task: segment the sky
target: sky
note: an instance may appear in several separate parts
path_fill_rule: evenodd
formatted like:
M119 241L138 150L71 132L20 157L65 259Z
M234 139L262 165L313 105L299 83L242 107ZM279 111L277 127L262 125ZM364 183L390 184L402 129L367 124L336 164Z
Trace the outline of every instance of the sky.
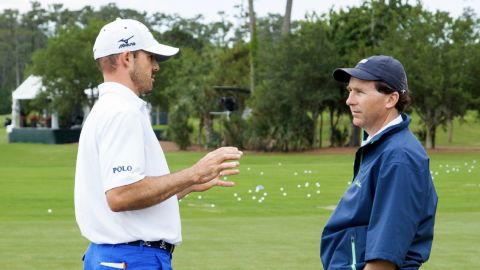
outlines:
M87 5L97 8L111 2L115 2L118 7L135 9L139 11L145 11L150 14L157 12L162 12L168 14L178 14L183 17L187 18L191 18L198 14L202 14L207 22L218 21L220 18L218 12L223 10L229 19L234 20L234 16L239 14L238 10L233 6L243 4L246 9L248 5L248 0L139 0L141 1L130 0L37 0L45 8L54 3L62 3L67 8L71 10L79 9ZM292 20L298 20L304 18L305 13L314 11L318 13L326 13L332 6L335 10L342 8L361 5L362 0L293 0L292 16ZM439 10L448 12L454 17L458 17L462 12L464 7L472 7L479 16L480 14L480 0L422 0L423 6L432 11ZM254 0L254 5L257 16L264 16L270 13L275 13L284 14L286 0ZM16 9L25 12L29 10L31 0L0 0L0 10L9 9ZM416 3L416 0L407 0L411 3Z

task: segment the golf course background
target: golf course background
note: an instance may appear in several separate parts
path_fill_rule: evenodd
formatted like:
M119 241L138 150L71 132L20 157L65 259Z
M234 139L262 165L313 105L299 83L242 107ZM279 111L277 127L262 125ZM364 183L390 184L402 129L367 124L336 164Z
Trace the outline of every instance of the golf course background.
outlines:
M173 252L174 269L321 269L319 258L319 240L324 224L349 183L352 173L354 150L334 151L326 149L314 152L285 154L271 153L246 153L241 161L241 175L229 178L238 184L232 188L218 188L205 193L194 193L180 201L184 243ZM8 144L3 127L0 132L0 269L81 269L81 258L88 243L80 234L75 222L73 204L74 171L77 145ZM430 152L432 173L439 197L439 203L433 248L430 260L422 269L432 270L447 269L475 269L480 263L480 229L480 152L479 148L480 126L476 115L470 115L463 124L455 123L455 145L447 145L445 131L439 129L437 145L441 150ZM202 156L205 152L166 152L167 160L172 172L191 165Z

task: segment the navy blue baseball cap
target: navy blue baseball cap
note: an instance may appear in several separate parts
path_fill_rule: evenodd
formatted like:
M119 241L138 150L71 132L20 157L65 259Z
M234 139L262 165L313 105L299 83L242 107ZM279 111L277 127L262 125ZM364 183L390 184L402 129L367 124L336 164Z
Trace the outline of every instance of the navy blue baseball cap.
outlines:
M334 79L340 82L348 83L352 76L361 80L374 81L382 81L395 90L402 94L406 93L408 90L407 77L403 65L396 59L390 56L376 55L365 59L363 59L353 68L338 68L334 70L333 75Z

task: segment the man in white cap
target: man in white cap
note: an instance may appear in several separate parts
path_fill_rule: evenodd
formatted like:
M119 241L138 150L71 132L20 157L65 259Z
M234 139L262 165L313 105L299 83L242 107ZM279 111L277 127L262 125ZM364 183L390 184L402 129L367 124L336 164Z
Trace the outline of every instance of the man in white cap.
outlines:
M219 180L220 176L234 175L239 173L238 167L242 152L234 147L223 147L209 153L191 167L174 173L170 172L161 147L152 129L145 103L140 97L152 90L155 73L159 71L159 63L178 53L179 49L158 43L146 26L137 21L128 19L118 19L102 27L93 47L94 56L103 75L104 81L99 87L99 98L84 124L79 143L75 179L75 207L76 219L82 234L91 242L84 256L84 269L171 269L171 260L174 247L182 241L178 200L193 191L199 192L208 190L214 186L234 186L233 182Z

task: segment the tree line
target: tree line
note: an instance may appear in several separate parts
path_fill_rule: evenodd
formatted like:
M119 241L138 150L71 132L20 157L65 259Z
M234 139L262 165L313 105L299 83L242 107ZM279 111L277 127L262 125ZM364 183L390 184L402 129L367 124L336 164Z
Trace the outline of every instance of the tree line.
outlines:
M258 18L254 11L254 1L250 0L247 7L239 5L233 19L220 12L221 20L206 23L201 15L191 18L161 13L148 14L129 9L120 9L113 3L96 10L89 6L72 11L59 4L43 7L37 2L32 2L30 11L22 14L16 10L3 10L0 16L0 113L10 113L11 93L30 73L42 76L46 91L30 104L31 108L47 108L59 112L63 125L68 125L68 121L81 105L93 106L93 101L85 96L84 89L95 87L103 81L92 56L92 46L100 28L117 17L138 19L152 29L155 36L164 43L181 48L181 55L161 65L152 94L146 97L153 107L169 113L169 137L185 149L192 142L211 147L223 144L234 144L243 148L270 151L294 151L322 147L322 130L326 124L330 129L329 146L358 145L361 131L352 126L344 127L340 119L351 115L345 103L347 95L344 85L336 83L330 75L334 68L354 66L359 59L375 54L390 54L401 61L406 69L413 102L408 113L414 112L421 119L422 127L417 133L425 142L427 148L434 148L436 129L441 126L447 126L451 134L453 119L464 116L467 110L480 110L480 20L472 9L465 9L461 16L454 18L445 12L426 10L420 2L413 5L400 0L365 0L361 5L320 14L314 13L306 14L304 20L290 21L292 0L286 1L286 14L271 14ZM225 110L225 100L232 103L227 114L220 116L211 113ZM198 137L192 139L193 123L198 124Z

